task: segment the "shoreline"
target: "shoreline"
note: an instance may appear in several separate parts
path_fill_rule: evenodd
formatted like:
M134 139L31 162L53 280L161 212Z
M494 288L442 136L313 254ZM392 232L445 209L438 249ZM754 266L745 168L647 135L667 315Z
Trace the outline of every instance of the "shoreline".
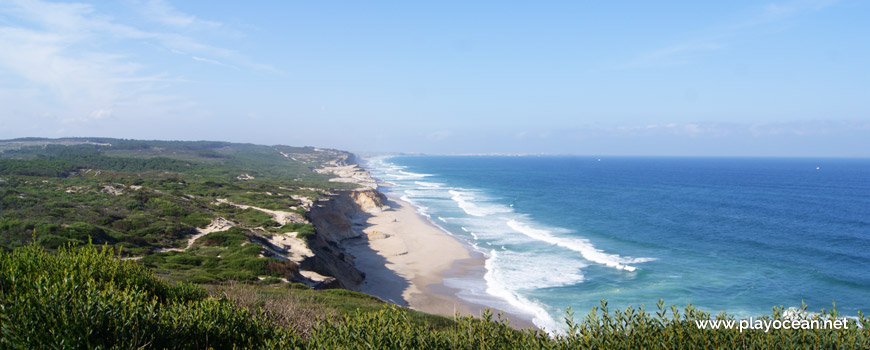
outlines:
M483 278L485 257L478 252L473 251L463 243L434 224L426 217L420 214L412 204L402 200L393 194L381 192L387 199L388 209L372 212L365 222L364 235L359 239L346 242L346 248L355 258L355 266L367 275L359 290L395 304L419 311L451 317L455 315L480 317L485 309L489 307L464 300L456 295L460 290L443 284L446 278ZM500 310L493 309L494 316L502 313L504 318L509 320L511 327L519 329L537 328L530 318Z

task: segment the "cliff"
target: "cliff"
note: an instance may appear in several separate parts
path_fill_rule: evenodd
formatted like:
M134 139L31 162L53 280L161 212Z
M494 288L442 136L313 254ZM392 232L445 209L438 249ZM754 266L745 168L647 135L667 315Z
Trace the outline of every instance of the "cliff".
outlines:
M351 191L339 191L326 200L318 201L311 209L308 215L310 222L314 225L316 233L308 239L308 246L314 252L314 256L302 262L301 268L311 270L320 274L335 277L337 286L348 289L355 289L365 278L364 274L354 267L354 258L347 253L341 243L345 240L355 238L361 235L370 211L380 210L385 202L384 196L376 190L366 189Z
M348 289L355 289L363 282L365 275L354 266L354 257L345 251L342 242L349 239L360 237L371 212L383 210L386 202L384 195L377 190L377 184L370 174L355 163L356 157L347 152L341 161L336 161L314 170L319 173L336 175L329 181L353 183L360 185L360 189L336 191L329 195L327 199L318 201L312 205L307 215L308 219L315 228L316 234L308 238L308 245L315 255L301 263L300 267L320 274L334 277L336 281L326 287L340 287Z

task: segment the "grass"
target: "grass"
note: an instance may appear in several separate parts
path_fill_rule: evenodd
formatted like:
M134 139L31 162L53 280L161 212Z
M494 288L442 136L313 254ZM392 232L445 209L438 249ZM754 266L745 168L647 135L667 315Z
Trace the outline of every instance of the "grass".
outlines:
M319 291L302 286L289 287L285 284L275 284L268 287L236 283L231 283L226 285L217 285L207 286L213 295L222 295L233 301L236 306L252 311L252 316L262 317L269 320L278 327L290 327L294 333L306 338L314 332L315 327L326 321L339 322L343 316L359 313L377 312L393 307L375 297L362 293L336 289ZM429 329L448 329L457 323L451 318L408 310L411 322L421 325Z

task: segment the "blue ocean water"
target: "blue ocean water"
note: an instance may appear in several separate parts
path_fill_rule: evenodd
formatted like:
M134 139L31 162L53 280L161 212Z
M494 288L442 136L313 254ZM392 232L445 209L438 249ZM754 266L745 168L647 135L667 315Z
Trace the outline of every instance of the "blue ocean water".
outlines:
M833 300L844 315L856 315L858 310L870 310L870 159L637 158L452 156L398 156L371 159L367 166L374 176L393 185L387 190L405 198L436 223L487 256L484 279L457 279L445 282L463 290L458 296L504 310L528 315L538 325L550 330L559 329L566 306L583 315L605 298L612 307L645 306L651 309L660 298L669 304L690 304L715 314L722 310L745 318L771 312L771 306L794 307L806 301L811 311L831 307Z

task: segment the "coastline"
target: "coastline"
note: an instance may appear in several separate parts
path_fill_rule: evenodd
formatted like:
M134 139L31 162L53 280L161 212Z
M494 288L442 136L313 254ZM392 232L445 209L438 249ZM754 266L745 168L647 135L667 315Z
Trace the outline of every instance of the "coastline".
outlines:
M423 216L409 203L387 193L387 208L380 211L369 212L362 238L346 243L345 247L355 258L355 266L367 275L359 290L378 297L386 301L420 311L452 317L458 312L462 316L482 316L483 310L489 307L463 300L456 296L458 290L444 284L445 278L483 277L485 258L479 253L472 251L456 238L443 231ZM509 320L511 326L518 329L537 328L529 318L503 312L503 317ZM493 310L497 316L501 310Z

